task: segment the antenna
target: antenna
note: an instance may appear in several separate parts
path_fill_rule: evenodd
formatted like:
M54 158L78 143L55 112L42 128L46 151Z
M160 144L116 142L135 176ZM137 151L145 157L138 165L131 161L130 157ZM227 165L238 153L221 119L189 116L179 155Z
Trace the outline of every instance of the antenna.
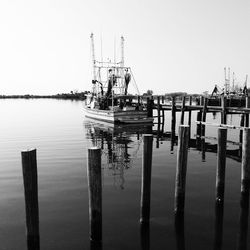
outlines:
M245 86L246 87L247 87L248 75L246 75Z
M121 36L121 67L124 67L124 38L125 37Z
M103 66L103 57L102 44L102 34L101 37L101 60Z
M225 66L224 68L225 79L224 88L224 93L226 93L227 89L227 70Z
M235 86L234 88L235 80L235 73L233 71L233 78L232 87L232 91L235 91Z
M116 38L114 36L114 64L116 64Z

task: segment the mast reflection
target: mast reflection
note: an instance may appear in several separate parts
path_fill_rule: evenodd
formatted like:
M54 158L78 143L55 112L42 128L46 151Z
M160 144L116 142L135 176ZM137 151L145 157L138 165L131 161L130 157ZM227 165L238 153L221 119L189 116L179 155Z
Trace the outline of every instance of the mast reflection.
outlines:
M135 159L142 143L142 135L148 133L152 133L152 126L145 125L141 124L137 125L132 124L116 125L102 122L98 122L91 119L85 120L86 138L91 142L92 146L96 146L102 148L102 161L106 168L113 171L114 181L114 185L124 189L125 182L124 175L124 171L132 167L133 163L133 159Z

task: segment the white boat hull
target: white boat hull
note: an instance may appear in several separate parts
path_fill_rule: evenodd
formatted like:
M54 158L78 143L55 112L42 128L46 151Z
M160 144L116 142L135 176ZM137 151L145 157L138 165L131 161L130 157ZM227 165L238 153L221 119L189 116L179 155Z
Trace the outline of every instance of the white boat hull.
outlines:
M123 111L125 110L119 111L105 110L93 109L86 107L84 107L85 112L85 116L94 119L111 123L132 123L136 124L141 123L151 123L153 122L153 118L147 117L147 111L131 110Z

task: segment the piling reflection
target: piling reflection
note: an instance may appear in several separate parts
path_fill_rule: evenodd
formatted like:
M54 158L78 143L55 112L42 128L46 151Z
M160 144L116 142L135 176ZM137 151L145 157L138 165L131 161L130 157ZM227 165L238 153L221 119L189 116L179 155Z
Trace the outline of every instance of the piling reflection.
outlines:
M201 146L202 158L202 162L206 162L206 146L205 137L201 138Z
M214 250L220 250L222 249L223 235L223 223L224 209L224 205L223 201L221 202L216 202L215 205L215 228L214 245Z
M133 160L137 155L142 143L142 135L148 133L152 133L152 126L142 125L143 124L137 125L115 125L101 122L97 122L89 119L85 121L86 137L92 142L92 146L96 146L102 148L102 155L103 163L109 170L113 171L114 185L124 189L125 185L124 172L127 169L131 168L133 164Z
M141 224L140 229L140 236L141 246L141 250L149 250L150 248L150 225L148 224Z
M239 221L239 232L238 237L237 250L247 250L247 242L248 226L249 208L249 189L248 192L243 193L242 191L241 196L240 205L241 207Z
M175 216L175 226L176 242L177 250L185 250L185 236L184 219L184 213L177 213Z
M91 240L90 243L90 250L102 250L103 249L102 244L102 242L98 242L94 241Z
M29 236L28 234L27 239L27 250L40 250L40 241L39 236Z

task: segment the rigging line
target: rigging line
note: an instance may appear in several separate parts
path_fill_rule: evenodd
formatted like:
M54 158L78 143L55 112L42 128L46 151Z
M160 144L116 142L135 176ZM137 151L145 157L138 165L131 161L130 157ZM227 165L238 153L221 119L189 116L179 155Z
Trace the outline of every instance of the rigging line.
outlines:
M140 92L137 85L133 74L131 69L130 68L130 72L132 76L134 85L136 89L138 95L140 95Z

